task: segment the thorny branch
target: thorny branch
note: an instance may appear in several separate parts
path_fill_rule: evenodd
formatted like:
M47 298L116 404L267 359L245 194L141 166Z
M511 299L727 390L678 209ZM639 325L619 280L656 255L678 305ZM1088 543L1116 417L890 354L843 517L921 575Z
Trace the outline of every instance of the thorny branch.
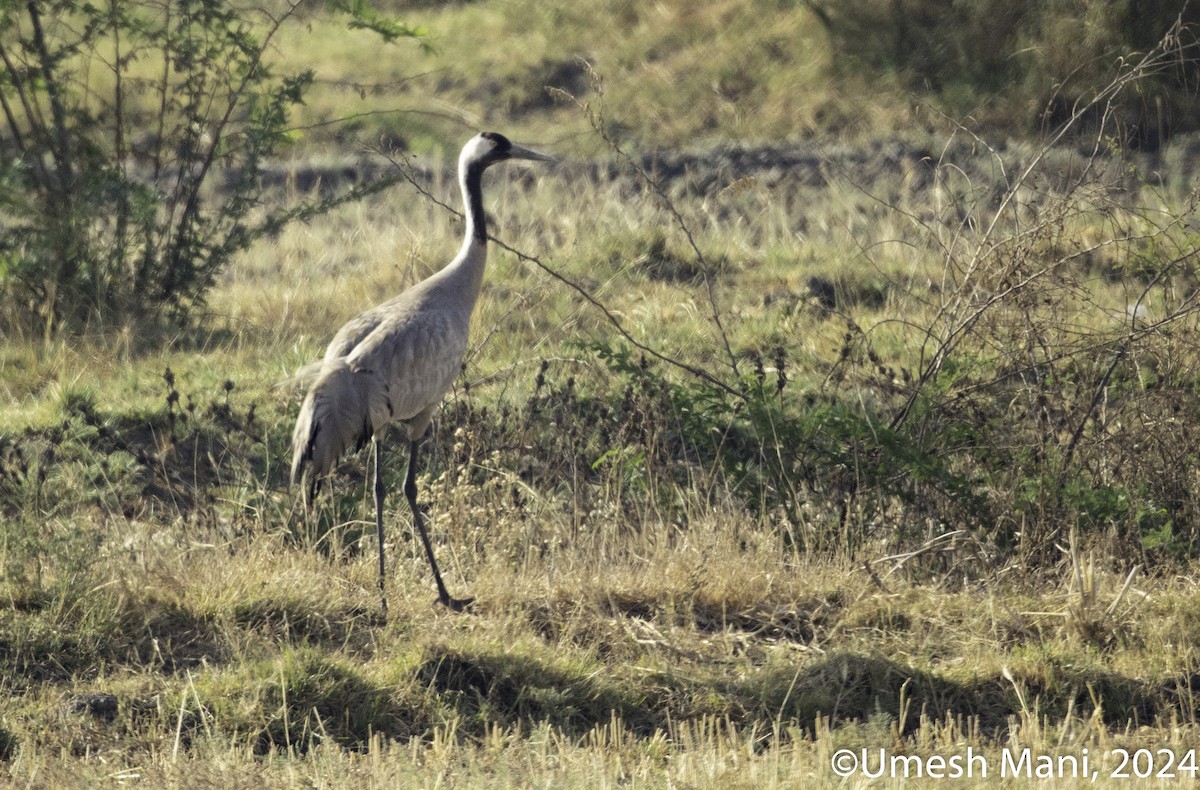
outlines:
M710 310L710 316L718 332L735 378L740 378L737 360L731 346L716 302L712 279L712 268L696 242L689 226L659 181L646 172L612 137L604 121L603 108L596 110L589 103L583 102L565 90L551 87L546 89L549 93L572 102L586 117L592 129L621 160L651 189L671 215L675 223L687 240L700 266L706 292L706 297ZM598 96L603 96L603 84L600 76L587 61L581 58L580 62L589 75L594 93Z
M1072 108L1071 116L1057 129L1023 168L1009 182L982 233L973 255L968 261L951 298L942 306L930 326L948 319L951 323L940 339L933 331L926 334L926 343L937 343L931 354L925 361L926 345L921 345L922 366L909 396L892 418L888 427L896 429L906 420L925 386L937 378L943 364L988 312L1007 301L1010 296L1034 284L1065 261L1055 261L1038 271L1023 276L1014 284L979 301L973 288L967 284L1014 240L1010 237L997 238L1000 220L1007 213L1014 212L1018 193L1043 163L1044 159L1086 115L1102 107L1101 131L1105 128L1112 111L1114 98L1135 83L1161 68L1177 46L1181 22L1177 21L1155 48L1127 67L1088 100L1079 100ZM1097 137L1088 160L1088 169L1080 177L1080 184L1099 154L1102 141L1102 131Z

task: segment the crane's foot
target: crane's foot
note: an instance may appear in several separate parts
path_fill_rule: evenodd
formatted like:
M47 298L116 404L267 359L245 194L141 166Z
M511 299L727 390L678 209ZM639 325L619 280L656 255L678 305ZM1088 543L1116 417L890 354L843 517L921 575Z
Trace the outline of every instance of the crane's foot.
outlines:
M436 603L445 606L452 611L459 612L469 611L476 598L472 597L458 599L445 595L438 598Z

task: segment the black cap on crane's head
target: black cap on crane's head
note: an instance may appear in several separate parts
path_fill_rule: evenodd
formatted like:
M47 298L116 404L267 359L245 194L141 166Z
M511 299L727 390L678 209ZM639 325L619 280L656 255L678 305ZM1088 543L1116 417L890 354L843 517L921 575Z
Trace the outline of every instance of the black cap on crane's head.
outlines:
M500 133L494 132L481 132L480 137L491 142L493 151L502 152L511 149L512 145L511 141Z
M503 135L495 132L483 132L468 142L462 153L463 157L473 161L481 162L485 166L498 162L513 159L523 159L537 161L554 161L553 157L516 145Z

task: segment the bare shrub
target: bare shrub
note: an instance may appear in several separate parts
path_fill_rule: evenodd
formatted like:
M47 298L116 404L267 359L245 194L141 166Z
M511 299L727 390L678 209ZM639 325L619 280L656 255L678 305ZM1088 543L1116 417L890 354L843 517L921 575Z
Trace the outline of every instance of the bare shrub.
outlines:
M1113 538L1127 549L1161 557L1193 554L1200 538L1192 441L1198 320L1197 237L1189 222L1199 196L1171 197L1147 185L1115 135L1116 109L1127 94L1175 63L1195 56L1174 29L1148 54L1128 61L1115 79L1073 107L1069 117L1034 149L998 150L964 126L954 125L945 152L964 142L985 154L991 168L969 172L944 153L925 162L933 205L918 210L891 196L876 201L903 230L894 243L915 251L937 271L931 278L890 279L869 309L886 312L891 303L910 306L872 323L860 323L851 306L820 304L821 313L845 326L842 344L812 372L795 368L786 348L737 347L736 320L721 297L719 279L677 198L622 150L602 113L603 86L597 82L582 109L626 171L646 184L644 196L665 206L673 237L692 251L697 279L676 285L711 314L704 365L663 352L652 339L636 336L615 312L553 266L522 254L588 298L623 338L590 346L614 378L599 387L647 398L641 423L662 430L602 432L603 416L584 435L621 445L589 450L608 458L636 459L659 484L686 485L698 477L678 470L700 468L750 510L779 523L796 549L855 552L874 543L951 567L964 556L1053 562L1053 546L1066 527ZM862 238L862 261L888 255L891 244ZM1099 130L1081 150L1077 143L1081 127L1096 122ZM817 374L819 386L788 383Z

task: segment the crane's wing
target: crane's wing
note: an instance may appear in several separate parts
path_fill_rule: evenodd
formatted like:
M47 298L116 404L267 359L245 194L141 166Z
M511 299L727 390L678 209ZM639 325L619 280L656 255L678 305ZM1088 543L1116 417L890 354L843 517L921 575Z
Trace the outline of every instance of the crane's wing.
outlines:
M467 344L470 315L462 316L450 310L417 309L387 317L355 347L346 359L347 365L353 370L374 375L386 384L390 412L394 419L406 421L437 405L460 371Z
M359 314L345 323L338 331L330 342L322 359L304 366L299 369L292 375L277 382L271 386L273 390L290 394L311 389L329 362L346 357L392 314L406 310L405 303L418 295L405 292Z
M363 312L346 322L338 331L327 347L324 358L328 360L348 356L382 324L392 316L405 314L412 310L412 303L420 300L420 284L378 305Z

